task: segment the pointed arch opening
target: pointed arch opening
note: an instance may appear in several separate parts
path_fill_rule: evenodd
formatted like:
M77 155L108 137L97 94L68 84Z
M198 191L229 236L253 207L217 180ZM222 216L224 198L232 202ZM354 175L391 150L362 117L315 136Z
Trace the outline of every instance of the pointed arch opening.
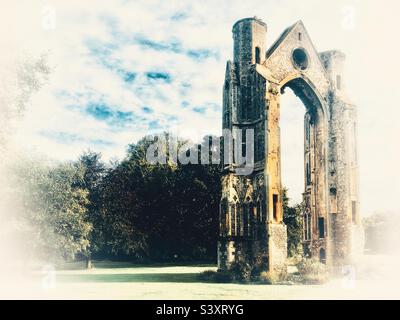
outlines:
M283 81L281 87L281 119L285 120L285 114L289 108L285 108L285 92L292 92L291 102L296 101L295 107L299 106L296 111L292 110L289 118L298 124L294 133L295 125L281 122L281 127L282 173L282 179L285 184L285 176L288 172L285 163L296 161L296 165L290 165L296 176L296 188L294 197L297 201L293 205L303 201L303 245L312 249L311 254L317 257L320 255L325 262L325 251L312 250L314 241L318 242L317 248L324 246L327 240L328 220L320 218L327 216L329 193L327 172L328 140L327 124L328 114L325 102L313 85L303 74L298 74ZM295 146L286 148L290 151L285 155L285 139L287 134L295 134L296 142ZM283 187L289 187L288 196L293 197L289 186L283 184ZM294 151L298 154L297 160ZM298 99L293 99L294 94ZM299 171L303 173L301 178ZM287 158L289 153L289 161Z

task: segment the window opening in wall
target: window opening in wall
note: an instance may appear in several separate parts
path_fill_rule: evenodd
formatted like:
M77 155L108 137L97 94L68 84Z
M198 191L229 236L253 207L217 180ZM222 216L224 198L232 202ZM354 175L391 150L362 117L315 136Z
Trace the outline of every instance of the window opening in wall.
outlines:
M325 238L325 228L324 219L323 217L319 217L318 219L318 223L319 237L320 239Z
M246 156L246 128L244 128L240 131L242 131L242 142L241 146L242 150L241 149L242 155L242 157L245 158Z
M277 194L273 194L273 218L276 222L277 221L278 207L278 196Z
M261 48L257 47L255 49L255 59L257 64L260 64L260 49Z

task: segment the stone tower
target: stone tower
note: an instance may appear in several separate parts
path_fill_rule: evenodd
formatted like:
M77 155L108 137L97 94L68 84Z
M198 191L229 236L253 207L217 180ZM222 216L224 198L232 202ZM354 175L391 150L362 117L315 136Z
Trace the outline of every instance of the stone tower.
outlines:
M261 270L272 270L276 273L284 275L286 271L287 244L286 227L283 223L281 192L279 145L279 128L271 123L279 121L279 106L273 101L268 104L266 100L267 91L267 80L257 72L256 65L265 63L266 56L266 35L267 29L265 23L255 18L249 18L238 21L233 27L234 55L233 62L228 61L226 69L226 77L224 85L223 108L223 128L244 133L246 129L254 129L254 171L249 175L236 175L236 164L228 165L224 168L224 175L222 179L221 220L219 248L219 269L228 269L235 263L247 262L251 265L258 265ZM244 134L235 141L245 140ZM265 135L268 130L272 130L269 135ZM271 113L271 117L267 117L267 112ZM266 157L270 157L270 162L266 161Z
M236 161L238 157L224 166L222 181L222 193L220 211L220 235L218 247L218 264L220 269L228 270L236 263L248 263L258 271L267 271L278 276L286 275L287 241L287 231L283 221L280 140L280 97L288 86L301 99L305 107L304 161L305 179L304 188L303 241L306 254L317 258L331 266L339 266L347 263L362 250L362 230L360 222L358 192L358 170L356 144L356 107L347 99L343 77L344 55L337 51L317 53L302 22L298 22L286 29L267 51L266 41L267 25L257 18L246 18L235 23L233 27L234 56L232 61L227 62L223 94L223 129L233 131L233 151L246 156L249 136L244 132L254 132L254 144L250 145L254 153L254 169L247 174L237 174L243 164Z

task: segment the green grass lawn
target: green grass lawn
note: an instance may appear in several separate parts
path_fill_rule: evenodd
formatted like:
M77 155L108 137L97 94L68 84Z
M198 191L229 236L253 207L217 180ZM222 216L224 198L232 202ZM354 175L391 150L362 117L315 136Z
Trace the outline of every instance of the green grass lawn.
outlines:
M57 279L62 283L72 283L77 282L88 283L86 282L94 283L111 283L115 282L124 283L195 283L199 282L198 278L198 274L205 270L216 270L216 266L212 265L201 265L179 266L168 264L161 264L148 266L138 265L130 265L126 263L100 262L94 262L94 269L88 270L81 269L73 270L63 270L58 272Z
M49 277L55 281L48 283L49 275L44 272L38 272L32 281L23 280L19 285L11 284L10 289L2 293L6 298L16 297L20 298L73 299L340 299L383 298L400 297L399 290L396 290L400 281L380 279L377 275L374 279L371 275L376 273L369 272L367 278L359 278L350 286L340 278L323 285L287 285L245 284L222 284L202 282L198 278L199 273L206 270L217 270L215 265L137 265L127 263L99 262L94 261L94 269L85 270L83 264L66 264Z

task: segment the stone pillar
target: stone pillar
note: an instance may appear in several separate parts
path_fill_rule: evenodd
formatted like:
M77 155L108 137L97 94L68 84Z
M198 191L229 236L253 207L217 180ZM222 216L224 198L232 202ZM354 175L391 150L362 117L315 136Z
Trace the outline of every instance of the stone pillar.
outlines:
M276 84L269 82L268 85L266 98L267 102L266 131L265 129L266 140L266 159L265 164L266 186L266 190L268 225L269 270L271 272L277 274L282 277L286 276L287 268L287 229L283 222L282 193L281 171L280 124L280 90Z
M236 164L225 165L222 181L222 196L221 203L227 203L226 207L221 207L220 224L221 232L218 247L218 263L220 269L229 270L234 263L247 263L260 271L269 271L279 277L284 277L286 273L287 243L286 227L283 223L282 202L282 190L280 174L279 96L279 90L276 88L269 92L266 79L257 73L256 66L265 62L266 46L266 33L267 29L265 23L256 18L248 18L237 21L233 27L234 53L233 62L228 62L225 76L223 110L224 110L223 129L240 130L253 129L255 136L255 161L254 172L246 176L238 176L235 172ZM251 232L245 232L249 227L245 219L246 210L250 210L254 215L250 222Z

